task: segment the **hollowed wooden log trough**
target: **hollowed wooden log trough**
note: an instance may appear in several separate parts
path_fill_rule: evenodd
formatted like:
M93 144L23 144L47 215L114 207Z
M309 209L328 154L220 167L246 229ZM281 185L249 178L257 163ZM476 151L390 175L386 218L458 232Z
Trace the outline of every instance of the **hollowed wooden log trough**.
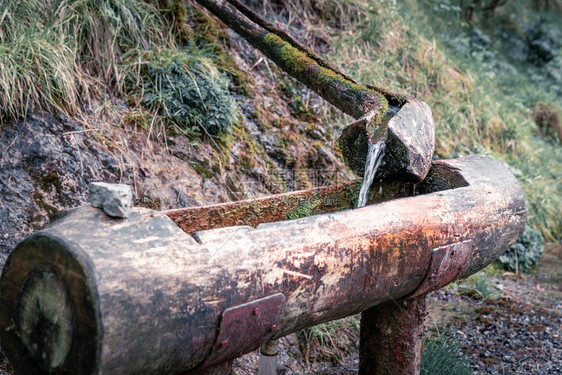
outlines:
M91 206L78 207L18 244L7 261L0 280L0 332L3 348L17 374L136 374L221 373L227 370L231 359L260 347L263 343L316 324L362 312L360 374L416 373L419 359L425 293L480 270L502 253L523 231L525 219L523 194L515 178L502 164L488 157L474 156L434 162L427 178L420 184L387 181L374 185L369 206L353 210L358 188L356 183L320 188L231 203L161 212L137 208L128 219L112 219ZM289 212L301 210L315 215L294 220L285 220Z

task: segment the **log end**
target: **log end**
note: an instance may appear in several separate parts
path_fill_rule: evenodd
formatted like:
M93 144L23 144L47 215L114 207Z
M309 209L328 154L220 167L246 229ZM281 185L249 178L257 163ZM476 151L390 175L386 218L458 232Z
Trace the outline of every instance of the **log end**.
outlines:
M19 318L17 324L23 346L30 357L44 369L55 369L63 363L68 355L71 347L73 334L72 315L68 294L63 284L53 272L36 271L29 276L21 292L19 303Z
M5 353L17 374L94 374L99 350L99 322L96 293L91 287L87 259L69 244L59 238L39 232L23 241L15 248L4 267L0 281L0 336Z

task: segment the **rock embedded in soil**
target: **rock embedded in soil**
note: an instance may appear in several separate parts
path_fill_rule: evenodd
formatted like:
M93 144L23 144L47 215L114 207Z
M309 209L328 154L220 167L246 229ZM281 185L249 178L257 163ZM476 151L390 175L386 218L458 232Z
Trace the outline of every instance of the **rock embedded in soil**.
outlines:
M120 218L126 218L128 215L132 206L133 194L130 186L122 184L112 184L101 182L93 182L89 184L90 192L89 201L94 207L101 208L108 216Z

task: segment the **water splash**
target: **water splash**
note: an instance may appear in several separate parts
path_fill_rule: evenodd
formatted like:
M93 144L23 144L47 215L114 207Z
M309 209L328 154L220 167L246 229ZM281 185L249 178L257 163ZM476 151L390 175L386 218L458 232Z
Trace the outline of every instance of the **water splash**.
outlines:
M364 177L360 191L357 206L357 208L363 207L367 204L369 190L384 155L384 151L386 147L384 140L379 140L377 143L368 142L368 147L367 158L365 166L365 172Z

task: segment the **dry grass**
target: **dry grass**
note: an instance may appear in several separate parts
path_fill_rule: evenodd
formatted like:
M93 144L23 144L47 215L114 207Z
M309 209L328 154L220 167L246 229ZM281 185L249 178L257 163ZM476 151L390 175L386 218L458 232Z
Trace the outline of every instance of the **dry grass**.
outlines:
M25 116L29 109L41 108L56 112L75 113L80 106L80 102L89 97L89 81L75 58L76 51L70 46L66 44L62 36L54 32L37 30L31 31L15 30L10 41L0 44L0 125L6 118Z
M0 17L0 124L11 118L25 116L29 110L41 108L49 111L73 114L91 99L93 93L103 97L106 88L109 92L120 88L122 65L127 63L127 52L132 50L147 49L156 45L174 44L167 31L166 24L157 9L148 2L136 0L115 0L111 1L93 0L54 0L50 1L28 0L4 0L5 9Z

